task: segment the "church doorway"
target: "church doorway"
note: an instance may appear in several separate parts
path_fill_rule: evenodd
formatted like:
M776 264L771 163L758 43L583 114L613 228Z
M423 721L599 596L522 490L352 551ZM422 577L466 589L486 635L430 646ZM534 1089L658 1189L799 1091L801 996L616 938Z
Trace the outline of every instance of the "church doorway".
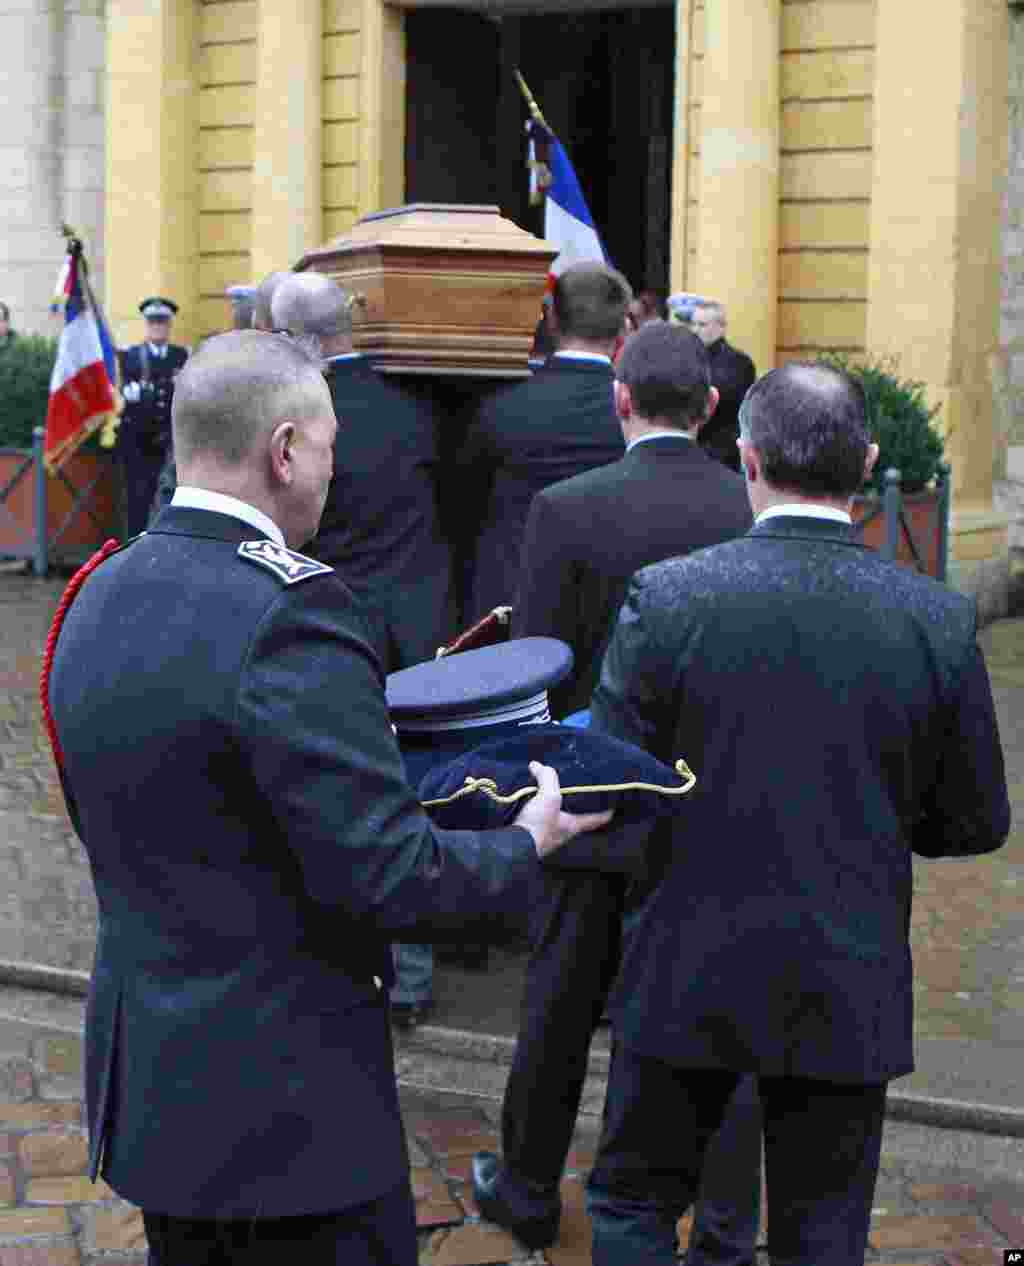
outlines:
M674 12L672 6L500 17L459 9L414 8L406 11L407 78L405 180L406 202L496 203L505 215L533 233L542 233L542 208L529 206L523 126L527 112L512 72L519 66L548 122L566 148L611 261L638 288L668 289L670 229L674 52Z

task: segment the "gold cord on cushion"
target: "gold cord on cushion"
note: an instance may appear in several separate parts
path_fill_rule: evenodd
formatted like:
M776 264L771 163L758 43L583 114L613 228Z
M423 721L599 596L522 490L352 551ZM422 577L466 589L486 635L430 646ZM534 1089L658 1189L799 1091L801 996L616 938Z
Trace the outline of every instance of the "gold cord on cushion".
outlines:
M673 765L683 782L679 787L668 787L642 782L629 782L617 784L584 785L560 788L562 796L587 793L631 791L648 791L667 796L679 796L687 794L697 782L696 776L683 759L679 757ZM499 804L511 804L536 793L539 788L535 785L521 788L506 795L499 794L495 780L488 778L474 778L470 776L466 778L464 786L448 797L421 802L427 808L449 804L477 790Z

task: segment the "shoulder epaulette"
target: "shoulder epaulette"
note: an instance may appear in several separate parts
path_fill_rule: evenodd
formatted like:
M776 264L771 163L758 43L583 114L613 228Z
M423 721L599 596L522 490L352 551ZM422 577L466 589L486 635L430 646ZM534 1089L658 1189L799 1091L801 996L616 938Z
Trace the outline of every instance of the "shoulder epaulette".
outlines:
M237 551L239 556L270 571L284 584L291 585L315 576L332 572L333 568L316 560L266 539L241 542Z

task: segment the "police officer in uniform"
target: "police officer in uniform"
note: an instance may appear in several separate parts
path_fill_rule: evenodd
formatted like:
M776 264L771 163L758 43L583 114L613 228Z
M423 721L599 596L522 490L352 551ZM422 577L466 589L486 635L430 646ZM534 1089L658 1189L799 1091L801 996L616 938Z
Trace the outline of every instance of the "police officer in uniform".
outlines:
M189 348L169 343L171 322L178 309L175 301L157 296L144 299L138 308L145 319L145 336L143 342L124 349L120 354L122 393L125 403L118 428L117 447L123 482L123 533L128 539L145 529L160 470L170 446L170 429L174 379L187 360Z

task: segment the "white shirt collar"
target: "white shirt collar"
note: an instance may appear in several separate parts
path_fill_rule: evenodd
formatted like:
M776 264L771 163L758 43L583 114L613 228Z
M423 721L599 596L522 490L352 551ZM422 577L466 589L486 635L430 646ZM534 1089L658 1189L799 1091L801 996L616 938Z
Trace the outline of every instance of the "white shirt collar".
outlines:
M761 511L756 517L755 522L759 523L779 516L815 518L851 525L852 519L849 513L830 506L806 503L788 503L773 506Z
M650 440L665 438L683 439L692 443L692 437L680 430L659 430L642 435L631 440L626 447L626 452L630 451L637 445Z
M282 546L286 545L282 532L276 523L261 510L237 498L210 490L196 487L179 485L175 490L170 504L176 507L209 511L226 515L241 520Z
M608 356L596 353L589 353L577 351L557 351L553 354L555 358L564 359L569 359L592 362L610 366L612 360Z
M147 341L147 345L152 355L161 360L166 354L167 344L158 345Z

